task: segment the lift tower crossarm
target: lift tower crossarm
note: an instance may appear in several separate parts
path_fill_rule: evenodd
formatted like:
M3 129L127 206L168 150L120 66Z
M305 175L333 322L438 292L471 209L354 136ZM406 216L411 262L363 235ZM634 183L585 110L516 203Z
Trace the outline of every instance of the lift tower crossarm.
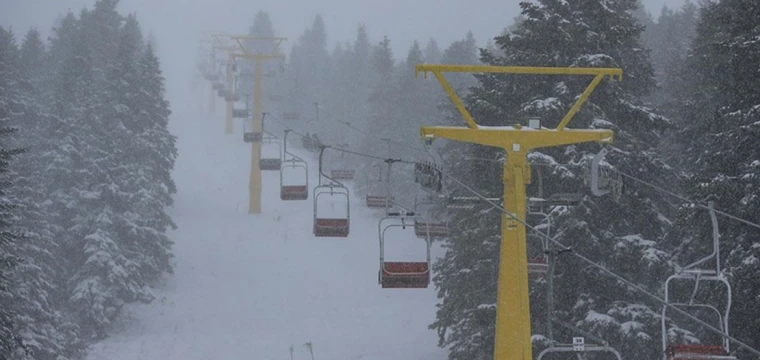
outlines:
M501 239L498 284L494 360L532 360L531 333L526 240L524 221L526 216L526 184L530 184L530 166L527 160L527 153L533 149L590 142L613 143L613 131L605 129L567 129L566 127L583 104L605 76L622 78L622 70L605 68L565 68L498 66L473 66L425 64L416 66L415 77L420 72L432 72L438 80L467 123L469 127L422 127L420 131L423 139L431 140L437 137L495 147L503 148L507 154L503 169L503 201L505 210L521 222L503 213L501 221ZM443 72L476 73L490 73L544 75L577 75L594 76L593 80L581 95L556 128L532 128L519 125L498 127L479 126L444 77Z
M559 124L555 130L563 130L605 76L612 78L617 75L619 80L622 80L622 69L616 68L572 68L550 67L504 66L456 65L426 64L418 64L415 68L415 78L421 71L426 79L428 72L432 72L441 84L449 97L468 124L470 128L477 128L475 121L453 89L442 74L444 72L477 73L523 74L534 75L594 75L594 78Z

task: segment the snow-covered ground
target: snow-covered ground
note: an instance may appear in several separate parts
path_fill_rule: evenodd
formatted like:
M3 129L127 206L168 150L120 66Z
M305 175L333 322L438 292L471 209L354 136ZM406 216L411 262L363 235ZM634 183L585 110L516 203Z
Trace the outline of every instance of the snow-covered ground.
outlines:
M437 334L426 327L434 320L436 298L434 289L381 289L378 283L378 212L365 208L359 198L351 198L351 231L348 238L317 238L312 235L313 200L284 202L279 199L279 175L277 171L263 172L263 214L247 214L250 146L242 142L241 123L237 121L234 135L224 136L223 102L217 100L217 114L212 120L194 104L185 108L174 105L173 130L178 137L179 156L174 175L179 190L171 214L179 228L170 234L175 243L175 273L155 290L157 298L152 304L127 306L110 338L92 347L89 359L134 360L138 359L183 360L206 359L289 359L288 349L293 344L296 359L311 359L304 343L312 342L315 359L334 360L444 360L447 352L437 347ZM412 228L392 230L393 240L387 244L388 260L424 259L424 242L414 237ZM316 157L299 149L293 149L309 161L310 188L317 182Z

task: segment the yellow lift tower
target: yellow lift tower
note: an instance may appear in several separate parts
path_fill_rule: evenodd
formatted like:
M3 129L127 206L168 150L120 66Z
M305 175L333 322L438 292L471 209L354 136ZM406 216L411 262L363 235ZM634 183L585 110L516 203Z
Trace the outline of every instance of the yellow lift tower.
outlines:
M219 50L227 52L226 77L226 91L225 98L226 104L225 127L225 134L233 134L234 129L232 115L234 100L229 96L234 93L233 73L234 61L233 53L238 50L238 46L229 43L231 36L226 34L212 34L212 52Z
M524 221L526 212L526 184L530 183L531 170L527 160L527 153L533 149L590 142L611 143L613 139L613 131L604 129L566 129L567 125L605 76L622 78L622 70L614 68L574 68L495 66L471 66L424 64L416 66L415 76L422 71L427 78L428 72L432 72L470 127L421 127L422 139L431 140L437 137L483 145L503 148L507 155L503 170L504 209L518 219ZM594 78L559 124L553 129L541 127L539 123L532 123L524 127L517 123L512 126L496 127L479 126L444 77L443 72L520 74L537 75L588 75ZM531 334L525 226L503 213L501 228L501 241L498 286L494 360L532 360Z
M254 138L251 149L251 166L249 182L249 214L257 214L261 213L261 193L262 189L260 163L259 163L261 151L261 141L263 137L263 128L262 119L263 113L262 106L263 84L263 63L268 60L284 59L285 55L279 52L279 46L288 38L280 37L261 37L230 35L224 35L233 42L232 46L235 50L230 50L230 59L241 58L254 61L254 90L252 95L253 99L252 130L254 134ZM254 52L248 49L246 45L248 41L271 43L273 48L268 52Z

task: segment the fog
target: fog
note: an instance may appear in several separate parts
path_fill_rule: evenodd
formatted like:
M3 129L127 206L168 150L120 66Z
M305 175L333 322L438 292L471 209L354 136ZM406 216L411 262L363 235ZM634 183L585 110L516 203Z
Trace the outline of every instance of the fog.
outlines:
M503 30L519 12L519 2L515 0L481 0L477 1L421 0L408 1L403 0L363 1L337 0L321 1L299 0L120 0L120 8L123 12L136 13L146 34L152 34L158 43L158 50L168 82L169 101L174 100L175 90L184 88L192 72L196 46L200 35L210 32L246 33L257 11L264 10L271 16L277 36L289 37L286 52L318 13L322 15L327 29L329 50L337 44L353 40L359 23L365 25L374 43L385 34L391 39L394 54L398 60L406 54L413 41L418 40L422 45L433 36L443 49L453 41L463 38L467 31L472 31L480 46ZM76 14L84 7L91 7L96 0L0 0L0 24L12 27L19 37L30 27L37 27L46 38L50 31L50 25L59 16L70 10ZM642 0L648 10L656 15L663 5L679 6L684 0Z

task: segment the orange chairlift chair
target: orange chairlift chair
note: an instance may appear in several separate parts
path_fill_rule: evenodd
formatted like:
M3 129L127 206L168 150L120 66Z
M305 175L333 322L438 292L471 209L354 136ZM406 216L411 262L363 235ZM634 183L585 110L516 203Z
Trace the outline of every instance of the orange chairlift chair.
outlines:
M407 223L407 217L415 216L414 211L397 211L386 212L386 216L378 222L380 258L380 269L378 279L382 288L427 288L430 282L431 256L431 241L429 236L425 239L426 253L426 257L424 261L413 262L405 261L385 261L386 231L392 228L402 228L413 227L413 223Z
M349 191L343 184L324 174L322 164L323 156L326 146L322 145L320 150L319 161L319 184L313 190L314 207L313 226L313 232L316 237L347 237L349 233L350 217L350 206ZM326 203L331 199L339 199L345 210L345 216L335 216L323 215L320 209L320 205ZM330 182L323 184L323 177Z
M378 164L373 164L367 172L367 183L366 206L372 209L381 209L389 207L390 203L396 199L388 194L389 190L388 183L389 179L387 177L384 181L382 176L383 168ZM373 168L378 168L378 175L376 179L370 173Z
M287 142L288 134L293 130L286 129L284 133L283 144L283 160L281 165L280 178L280 194L281 200L307 200L309 195L308 182L308 164L301 158L287 151ZM285 185L284 180L285 172L304 174L299 178L303 178L303 183Z

